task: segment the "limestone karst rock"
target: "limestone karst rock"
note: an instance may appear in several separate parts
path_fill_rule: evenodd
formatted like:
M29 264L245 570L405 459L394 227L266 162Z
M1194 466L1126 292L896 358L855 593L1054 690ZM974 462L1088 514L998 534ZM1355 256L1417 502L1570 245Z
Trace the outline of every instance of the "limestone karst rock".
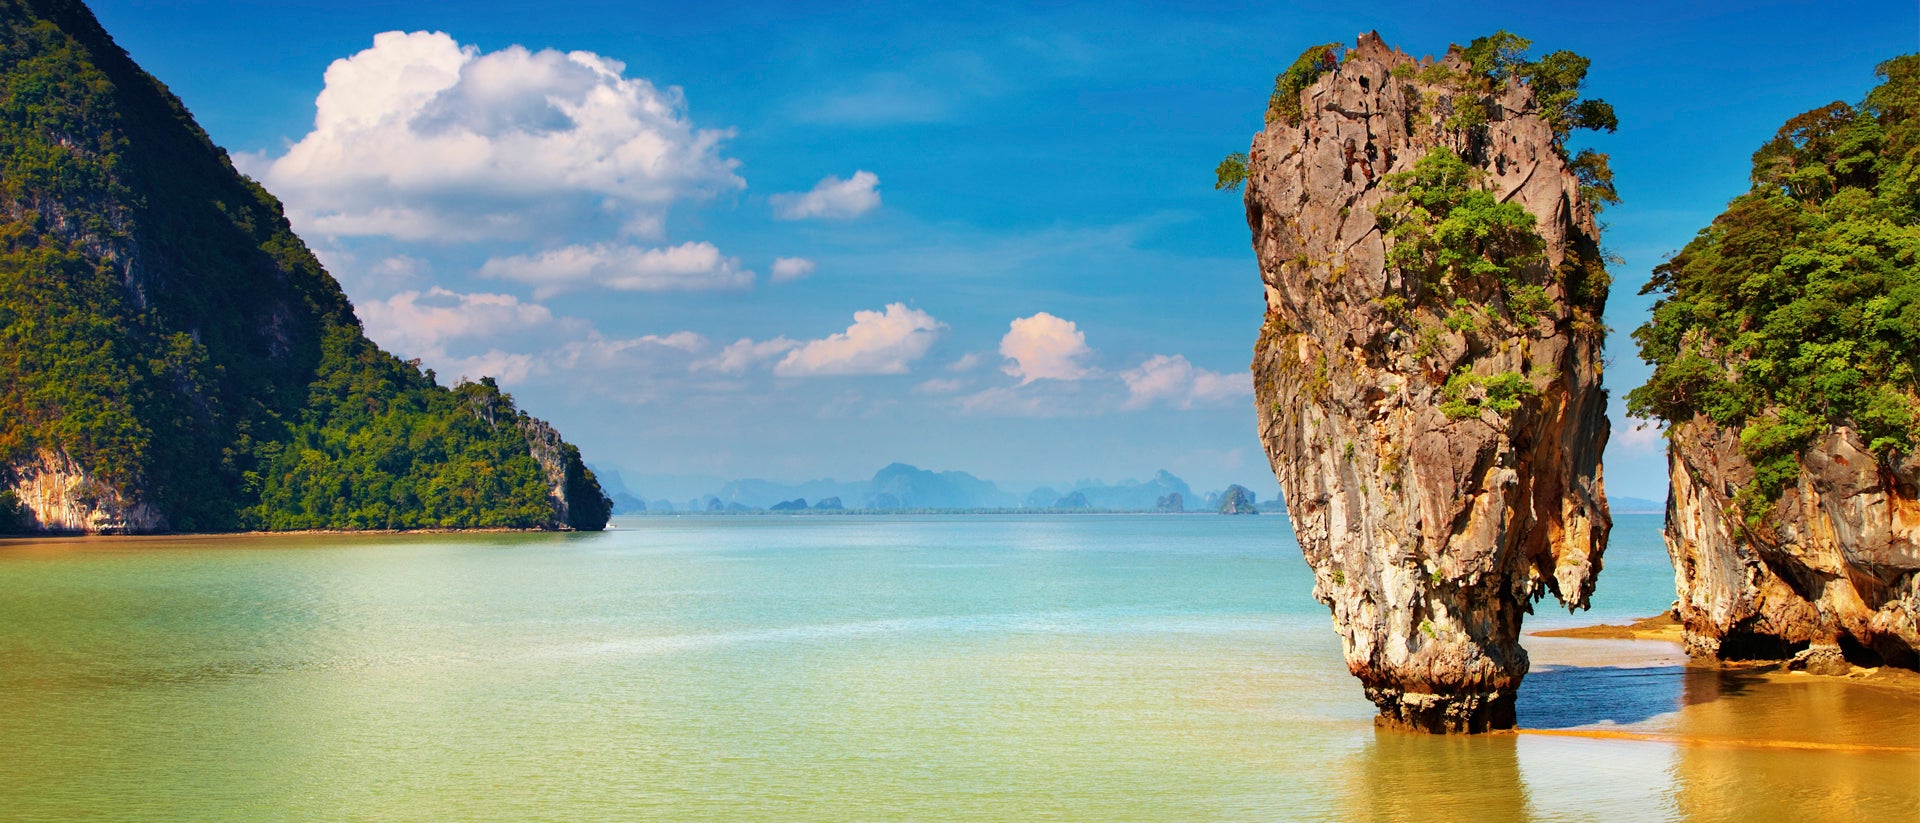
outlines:
M1703 418L1676 424L1669 435L1670 489L1666 540L1676 569L1679 614L1689 654L1699 657L1783 659L1799 653L1810 653L1809 672L1846 671L1845 656L1869 665L1889 663L1909 668L1920 667L1920 521L1920 455L1911 454L1891 466L1878 461L1853 430L1844 427L1827 433L1806 450L1797 479L1767 517L1757 524L1745 524L1729 490L1752 484L1755 468L1742 453L1737 433Z
M1222 493L1218 509L1219 514L1234 515L1252 515L1259 514L1254 495L1250 490L1238 485L1231 485Z
M1599 321L1607 290L1593 208L1531 85L1509 78L1462 82L1473 70L1457 49L1438 61L1418 61L1367 33L1341 62L1331 50L1299 93L1297 119L1282 97L1246 156L1246 212L1266 289L1267 317L1253 360L1260 432L1305 556L1315 571L1315 597L1329 605L1349 665L1387 724L1431 731L1481 731L1514 725L1514 694L1529 665L1517 638L1532 603L1550 592L1572 609L1587 605L1611 524L1602 489L1600 459L1608 434L1600 359L1605 330ZM1486 259L1452 260L1415 245L1423 237L1388 226L1415 207L1441 209L1420 186L1439 182L1492 193L1480 206L1518 205L1533 224L1501 242L1485 238ZM1408 177L1427 158L1446 180ZM1506 270L1474 268L1499 256Z
M1630 413L1666 422L1670 476L1666 540L1676 575L1677 607L1688 651L1698 657L1785 659L1813 674L1845 674L1855 665L1920 668L1920 268L1913 264L1920 236L1920 54L1906 54L1876 65L1877 84L1855 105L1836 100L1791 118L1752 155L1751 186L1654 272L1643 293L1658 295L1649 319L1633 335L1653 373L1627 396Z

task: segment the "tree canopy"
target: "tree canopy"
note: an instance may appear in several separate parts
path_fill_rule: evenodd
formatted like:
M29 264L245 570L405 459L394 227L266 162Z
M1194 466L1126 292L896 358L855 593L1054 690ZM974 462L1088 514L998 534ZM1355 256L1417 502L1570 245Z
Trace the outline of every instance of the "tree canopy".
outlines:
M1629 409L1637 416L1679 423L1703 416L1714 424L1739 430L1741 449L1758 470L1756 482L1736 498L1751 520L1762 517L1798 473L1800 455L1813 439L1836 427L1851 427L1882 459L1913 452L1920 434L1920 196L1920 54L1891 59L1877 67L1880 83L1858 104L1835 102L1792 118L1752 156L1752 186L1670 260L1656 268L1642 294L1658 294L1652 318L1634 333L1643 357L1656 368L1647 383L1629 393Z

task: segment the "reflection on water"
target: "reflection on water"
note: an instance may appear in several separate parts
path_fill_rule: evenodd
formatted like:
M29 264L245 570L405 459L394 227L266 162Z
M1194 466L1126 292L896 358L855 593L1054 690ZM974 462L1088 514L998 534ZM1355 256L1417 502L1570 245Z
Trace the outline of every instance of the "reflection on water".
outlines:
M1521 776L1516 736L1492 735L1471 737L1426 735L1380 729L1355 761L1339 768L1344 788L1339 819L1353 821L1436 821L1455 820L1526 821L1532 819L1527 788Z
M1803 675L1767 675L1751 671L1699 669L1688 671L1685 678L1687 709L1662 728L1692 742L1681 747L1675 772L1680 810L1693 817L1758 820L1803 820L1920 819L1920 699L1913 692ZM1825 746L1820 749L1780 748L1766 744L1777 741ZM1905 752L1880 750L1903 747Z
M1520 694L1521 724L1556 734L1628 733L1645 739L1504 735L1444 738L1376 731L1282 518L649 518L608 534L61 542L0 545L0 818L30 820L1147 820L1823 820L1920 808L1920 754L1846 747L1908 743L1920 734L1920 700L1855 684L1682 667L1669 647L1528 639L1537 669ZM1630 617L1671 596L1656 523L1620 522L1602 595ZM1820 751L1756 748L1770 739L1834 746Z

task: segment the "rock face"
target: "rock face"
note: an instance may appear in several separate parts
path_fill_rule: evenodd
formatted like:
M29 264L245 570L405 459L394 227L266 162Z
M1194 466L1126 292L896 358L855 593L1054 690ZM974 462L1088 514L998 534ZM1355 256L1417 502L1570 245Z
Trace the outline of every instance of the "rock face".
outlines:
M1675 425L1669 433L1670 487L1666 539L1675 570L1679 612L1689 653L1701 657L1783 659L1801 654L1812 673L1846 672L1846 659L1866 665L1890 664L1920 668L1920 520L1920 455L1910 455L1893 467L1877 461L1851 429L1839 427L1804 452L1799 475L1763 522L1747 525L1737 512L1730 492L1751 484L1755 469L1742 454L1737 434L1701 418Z
M1250 490L1238 485L1231 485L1221 496L1218 513L1228 515L1255 515L1259 514L1254 495Z
M604 529L614 504L600 486L592 472L584 463L577 448L563 440L559 432L542 420L524 415L517 418L517 424L527 441L530 453L546 477L549 487L548 497L554 513L553 528L596 531Z
M1246 213L1266 288L1267 314L1253 363L1261 435L1306 559L1315 570L1315 596L1330 607L1350 671L1361 680L1383 723L1431 731L1481 731L1513 725L1515 692L1529 665L1519 641L1522 617L1547 592L1574 609L1587 605L1610 527L1599 464L1608 433L1600 360L1605 282L1592 275L1600 258L1595 217L1527 86L1512 80L1488 95L1424 81L1428 67L1370 35L1301 92L1301 122L1273 121L1254 138L1247 160ZM1541 254L1509 275L1515 285L1543 288L1546 305L1535 312L1518 312L1498 285L1470 277L1439 285L1389 263L1393 242L1376 214L1391 193L1383 178L1407 170L1436 147L1448 149L1480 172L1479 186L1534 216ZM1485 108L1485 123L1458 127L1449 118L1474 104ZM1476 396L1502 376L1512 378L1505 404ZM1439 61L1456 74L1467 71L1457 52ZM1478 323L1449 323L1462 310L1477 311Z
M9 528L0 528L0 533L11 531L48 534L133 534L159 532L167 529L166 519L151 502L128 499L116 486L100 481L66 455L42 451L36 460L12 468L15 480L10 492L19 508L20 522Z

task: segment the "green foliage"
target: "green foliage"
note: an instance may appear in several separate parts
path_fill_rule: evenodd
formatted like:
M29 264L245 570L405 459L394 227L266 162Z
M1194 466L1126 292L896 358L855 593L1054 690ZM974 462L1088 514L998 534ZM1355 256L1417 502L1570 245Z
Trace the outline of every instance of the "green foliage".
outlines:
M1236 152L1226 156L1216 168L1216 190L1239 190L1248 178L1248 155L1243 152Z
M445 527L535 528L552 518L545 475L530 453L522 427L524 416L490 378L446 390L434 385L414 368L379 350L354 329L336 326L324 337L322 369L310 388L310 401L284 439L261 447L259 468L247 477L260 502L245 513L247 526L272 530L323 529L403 529Z
M1301 92L1327 71L1337 68L1339 54L1343 47L1338 42L1309 47L1284 71L1276 77L1274 88L1270 96L1266 117L1266 123L1283 122L1289 125L1299 125L1303 118L1300 97Z
M1457 333L1469 333L1477 331L1479 327L1470 303L1462 299L1456 299L1454 310L1443 320L1443 324L1449 329Z
M477 408L518 420L509 400L490 387L443 389L367 342L340 288L292 233L277 200L238 173L171 94L131 62L78 4L0 2L0 387L0 473L43 452L68 454L109 489L156 504L176 529L404 527L414 525L535 525L551 517L546 481L514 425L477 426ZM568 474L568 488L598 488L583 467Z
M1463 367L1450 376L1442 391L1442 403L1439 408L1450 419L1464 419L1478 416L1482 411L1491 411L1502 416L1508 416L1520 408L1524 399L1536 395L1538 391L1525 376L1516 372L1503 372L1490 375L1477 375Z
M0 494L0 534L18 534L26 529L26 519L25 514L14 493L10 490L2 490Z
M1476 74L1502 84L1509 78L1517 74L1524 76L1525 69L1530 65L1525 59L1532 45L1531 41L1501 29L1493 34L1473 39L1462 52L1462 57Z
M1552 311L1553 301L1544 287L1532 284L1519 284L1510 287L1506 296L1508 311L1516 322L1524 326L1531 326L1537 323L1540 316Z
M1589 149L1584 149L1569 159L1569 165L1578 181L1581 198L1591 206L1596 213L1607 207L1621 202L1614 184L1614 177L1609 164L1609 156Z
M1885 460L1920 445L1920 189L1920 57L1911 54L1881 64L1880 83L1858 107L1835 102L1791 119L1753 157L1753 185L1671 260L1656 268L1643 293L1659 294L1651 320L1633 333L1654 374L1627 397L1632 414L1678 422L1703 415L1717 425L1739 429L1742 451L1759 471L1755 483L1736 498L1751 521L1757 521L1793 480L1801 453L1813 440L1834 427L1850 426Z
M1417 161L1413 170L1387 175L1382 184L1393 193L1377 209L1381 223L1392 243L1387 253L1388 263L1406 273L1417 275L1430 286L1445 288L1465 279L1490 277L1505 282L1521 267L1540 260L1541 241L1535 230L1535 219L1517 203L1502 203L1481 186L1481 173L1446 147L1435 147Z
M1524 81L1532 88L1542 116L1552 128L1558 141L1563 144L1574 129L1614 131L1619 124L1611 105L1600 99L1581 99L1579 95L1591 63L1590 59L1566 50L1552 52L1536 60L1529 59L1532 41L1503 30L1474 40L1459 53L1479 82L1473 86L1490 92L1514 78Z

